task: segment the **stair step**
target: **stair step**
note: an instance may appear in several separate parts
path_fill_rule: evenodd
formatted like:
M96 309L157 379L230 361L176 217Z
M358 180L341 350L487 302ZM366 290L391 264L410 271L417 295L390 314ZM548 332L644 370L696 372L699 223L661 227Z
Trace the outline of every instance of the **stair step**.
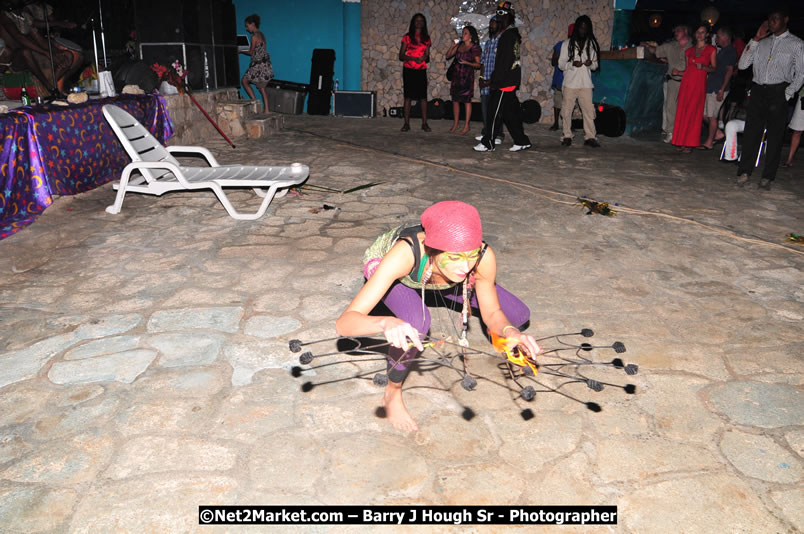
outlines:
M255 100L236 100L234 101L220 101L216 103L216 112L218 116L226 117L231 120L236 118L242 120L249 119L258 114L261 104Z
M248 138L258 138L268 136L281 130L284 126L284 117L280 114L273 113L268 115L263 114L259 114L247 120L245 125Z

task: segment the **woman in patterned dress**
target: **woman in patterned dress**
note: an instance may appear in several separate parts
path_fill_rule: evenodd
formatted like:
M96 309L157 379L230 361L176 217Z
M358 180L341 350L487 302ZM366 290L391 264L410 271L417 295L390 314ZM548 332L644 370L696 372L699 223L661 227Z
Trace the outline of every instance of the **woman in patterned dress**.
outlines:
M472 107L472 100L474 89L474 70L481 67L482 50L479 45L479 40L476 28L467 25L463 30L461 39L456 41L447 53L447 60L456 57L457 67L451 81L450 92L453 104L454 123L449 132L457 131L459 124L460 103L464 103L465 109L465 126L459 133L466 134L470 129L470 122Z
M252 14L245 19L245 26L247 31L252 34L251 45L248 51L241 52L251 56L251 61L249 66L241 81L242 86L248 95L250 99L256 99L255 95L250 85L253 83L260 91L263 101L263 112L268 114L268 101L265 89L268 83L274 76L269 54L266 49L266 42L264 34L258 30L260 22L260 18L257 14Z

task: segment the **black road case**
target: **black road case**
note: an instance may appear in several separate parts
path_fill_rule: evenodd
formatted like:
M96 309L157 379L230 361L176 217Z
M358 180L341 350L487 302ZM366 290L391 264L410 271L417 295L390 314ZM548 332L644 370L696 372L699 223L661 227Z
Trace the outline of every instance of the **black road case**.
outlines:
M372 118L376 115L376 92L370 91L339 91L334 93L334 108L333 113L337 116L351 117Z

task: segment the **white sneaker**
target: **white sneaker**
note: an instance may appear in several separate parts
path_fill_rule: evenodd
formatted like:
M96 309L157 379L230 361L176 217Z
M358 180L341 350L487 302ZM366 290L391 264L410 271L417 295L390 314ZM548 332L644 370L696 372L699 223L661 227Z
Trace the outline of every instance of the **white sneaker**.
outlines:
M477 152L484 152L491 151L491 149L490 149L482 143L479 143L479 144L473 147L473 150Z
M529 149L532 145L529 144L525 145L518 145L514 144L508 151L515 152Z
M478 141L482 141L483 137L483 135L477 135L479 136L475 136L475 140Z
M497 137L499 138L495 138L495 145L498 145L502 144L503 140L501 137Z

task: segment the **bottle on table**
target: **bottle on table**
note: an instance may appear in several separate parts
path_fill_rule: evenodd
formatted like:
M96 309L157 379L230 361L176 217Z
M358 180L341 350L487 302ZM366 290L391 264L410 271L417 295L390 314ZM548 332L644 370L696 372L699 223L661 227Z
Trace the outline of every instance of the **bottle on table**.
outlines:
M23 85L21 89L21 94L20 98L22 106L28 106L31 104L31 100L29 95L28 94L26 87Z

